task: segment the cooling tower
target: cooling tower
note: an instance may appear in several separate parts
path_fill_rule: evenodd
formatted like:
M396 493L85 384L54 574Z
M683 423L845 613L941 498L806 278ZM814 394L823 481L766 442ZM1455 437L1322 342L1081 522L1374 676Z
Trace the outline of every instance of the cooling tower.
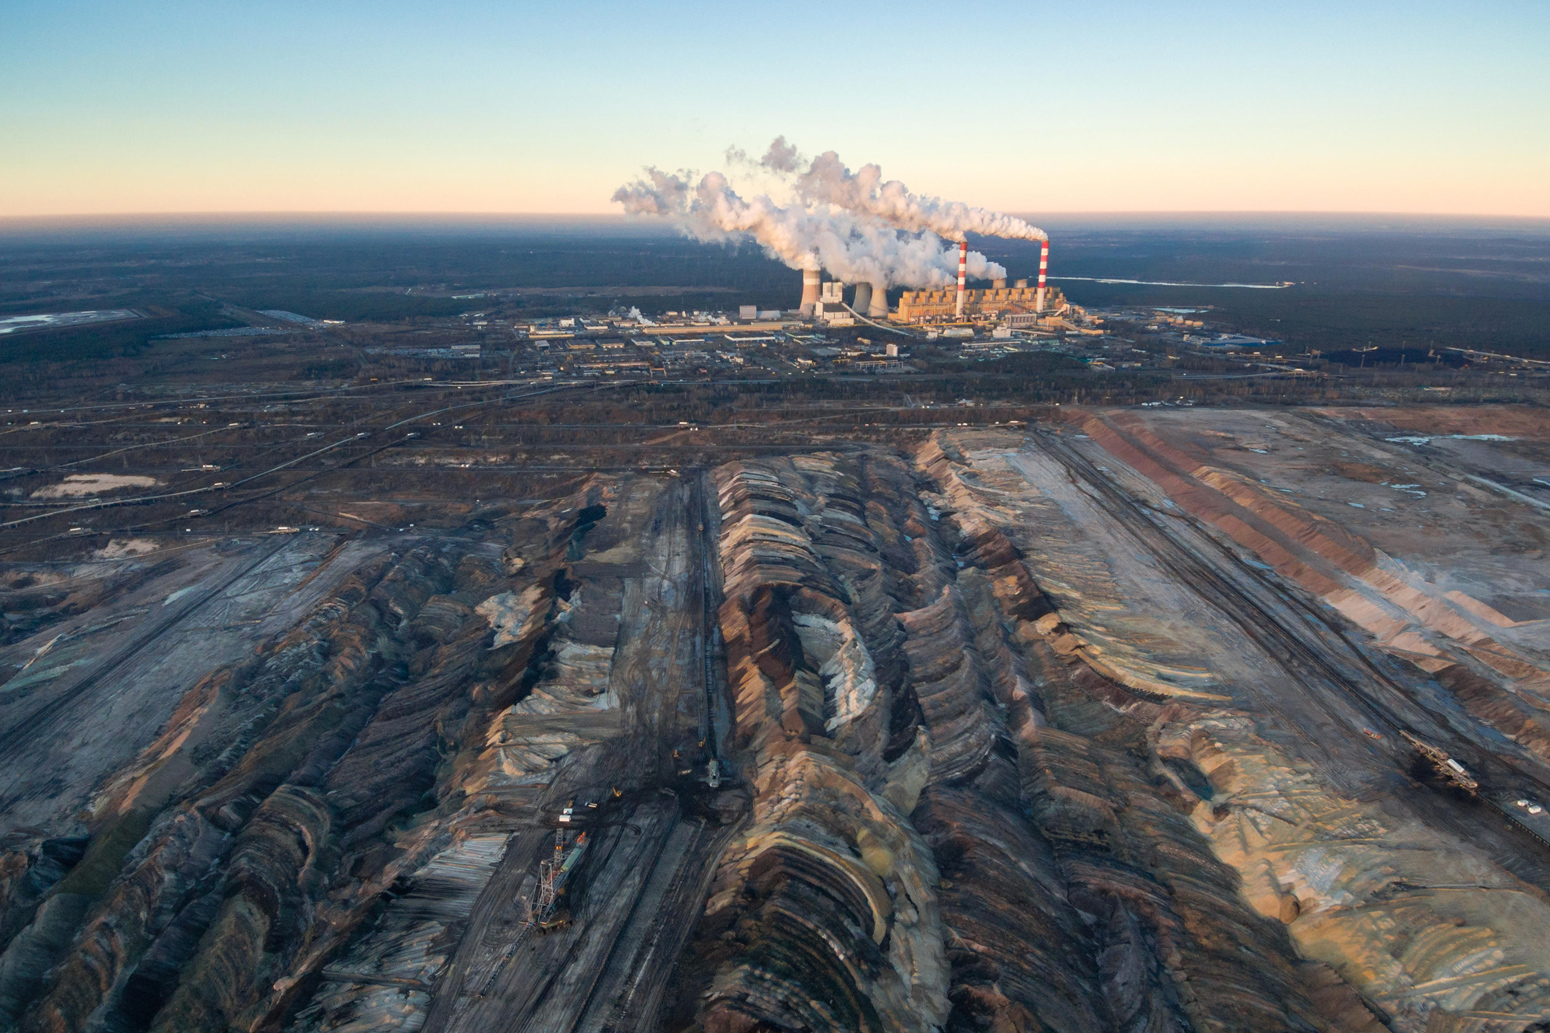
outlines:
M1028 280L1025 278L1015 280L1014 287L1021 289L1026 289L1028 286Z
M1048 263L1049 243L1047 238L1042 244L1037 286L1036 300L1035 305L1036 312L1042 313L1045 305L1046 277Z
M869 310L873 288L870 283L863 282L856 285L854 299L851 305L852 310L859 314L866 314Z
M1007 279L1003 277L1004 278L995 278L992 282L992 287L995 289L1005 289L1007 286Z
M887 289L884 283L871 285L870 302L867 313L869 318L880 319L886 319L888 315Z
M801 298L800 309L801 314L805 316L811 316L819 300L820 292L821 275L819 270L803 270L803 289Z
M967 245L966 240L960 243L959 267L957 283L956 308L956 318L961 320L964 316L966 283Z

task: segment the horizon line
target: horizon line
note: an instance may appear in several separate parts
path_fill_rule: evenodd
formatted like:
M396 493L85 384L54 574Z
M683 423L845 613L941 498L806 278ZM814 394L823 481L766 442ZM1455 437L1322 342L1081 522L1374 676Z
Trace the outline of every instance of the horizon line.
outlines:
M320 219L501 219L606 221L645 226L672 226L667 220L654 220L618 212L550 212L499 210L394 210L247 209L237 210L85 212L12 215L0 213L0 225L100 221L145 221ZM1420 211L1336 209L1077 209L1038 211L1008 209L1008 215L1048 217L1320 217L1431 219L1473 219L1498 221L1550 222L1550 215Z

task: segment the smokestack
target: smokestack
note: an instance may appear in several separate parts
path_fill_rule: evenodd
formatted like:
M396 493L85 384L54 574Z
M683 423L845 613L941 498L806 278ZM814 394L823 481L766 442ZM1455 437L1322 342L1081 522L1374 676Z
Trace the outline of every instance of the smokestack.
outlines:
M956 318L961 320L964 316L966 280L967 252L967 240L960 242L959 267L957 285L956 308Z
M1046 276L1048 264L1049 244L1047 239L1042 242L1035 307L1037 313L1043 313L1045 305L1046 283Z
M819 270L803 270L803 289L801 297L800 311L803 316L811 316L819 300L821 275Z
M885 282L871 285L870 305L867 312L868 318L881 319L886 319L888 315L887 286Z
M854 299L851 307L857 314L864 314L869 310L873 288L870 283L863 282L856 285Z

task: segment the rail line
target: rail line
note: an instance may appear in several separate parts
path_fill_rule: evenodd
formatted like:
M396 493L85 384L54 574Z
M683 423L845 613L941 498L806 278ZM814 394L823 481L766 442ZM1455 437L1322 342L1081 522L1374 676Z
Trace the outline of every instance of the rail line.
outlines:
M1304 642L1240 586L1195 554L1164 526L1143 514L1135 501L1110 483L1094 465L1055 435L1039 431L1039 443L1090 491L1089 497L1131 534L1170 575L1192 588L1286 670L1294 684L1305 687L1296 702L1315 708L1332 725L1350 730L1350 742L1384 754L1401 766L1408 755L1399 749L1397 732L1407 731L1458 753L1462 748L1476 772L1492 770L1550 796L1550 784L1508 751L1486 752L1427 710L1396 680L1380 670L1344 630L1331 625L1308 600L1272 584L1266 576L1239 562L1223 544L1207 533L1200 536L1234 572L1290 609L1318 640L1340 644L1351 656L1345 661L1369 676L1365 683ZM1522 840L1504 840L1500 831L1464 805L1432 793L1414 797L1411 803L1468 841L1491 844L1490 853L1519 877L1550 891L1550 866L1542 856L1522 851ZM1385 745L1363 740L1328 697L1347 704L1372 727L1390 733ZM1301 716L1283 702L1260 697L1259 703L1292 728L1304 727ZM1373 687L1381 690L1396 707L1387 710L1369 695ZM1345 781L1337 764L1327 769L1338 784ZM1474 728L1474 721L1460 711L1456 718ZM1318 744L1317 729L1304 740Z
M1213 565L1199 558L1166 527L1140 513L1135 502L1112 484L1090 461L1052 434L1038 432L1042 449L1058 460L1110 517L1127 530L1179 583L1191 587L1280 665L1301 685L1313 679L1339 691L1339 698L1360 708L1364 716L1390 732L1407 731L1433 739L1450 735L1444 727L1408 722L1370 700L1367 687L1321 652L1310 647L1300 636L1285 628L1278 618ZM1200 538L1219 553L1235 572L1292 609L1313 635L1324 640L1337 639L1352 655L1345 661L1365 670L1372 683L1390 693L1406 709L1421 710L1409 693L1373 665L1341 630L1333 627L1303 600L1269 583L1263 575L1236 561L1216 539L1205 533ZM1349 720L1313 691L1304 696L1330 721L1348 726Z

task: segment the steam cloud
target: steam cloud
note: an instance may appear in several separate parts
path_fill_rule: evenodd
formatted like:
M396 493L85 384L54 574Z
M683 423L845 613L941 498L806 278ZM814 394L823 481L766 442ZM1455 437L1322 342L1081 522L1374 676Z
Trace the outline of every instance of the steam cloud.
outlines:
M864 213L905 231L927 231L958 241L964 240L967 233L1013 239L1044 241L1048 239L1044 231L1019 218L990 210L912 193L898 180L883 182L880 166L868 163L854 174L841 163L836 152L828 151L814 159L807 171L796 177L797 195L810 204L827 203L854 213ZM778 154L773 145L765 163Z
M771 144L761 164L775 171L788 173L795 172L802 160L794 145L789 145L783 136L778 136Z
M724 242L752 238L772 257L795 269L825 269L843 282L938 289L956 283L958 254L942 240L962 241L969 232L1016 239L1045 240L1044 231L1010 215L912 193L899 181L882 182L880 167L870 164L853 173L830 151L807 163L783 137L777 137L757 164L737 147L727 150L729 163L748 165L781 178L794 195L793 203L783 205L762 194L747 198L738 194L725 174L714 171L696 179L693 172L668 173L649 167L643 177L618 189L612 197L630 214L666 218L697 240ZM975 278L1002 278L1007 270L973 250L968 254L968 274Z

